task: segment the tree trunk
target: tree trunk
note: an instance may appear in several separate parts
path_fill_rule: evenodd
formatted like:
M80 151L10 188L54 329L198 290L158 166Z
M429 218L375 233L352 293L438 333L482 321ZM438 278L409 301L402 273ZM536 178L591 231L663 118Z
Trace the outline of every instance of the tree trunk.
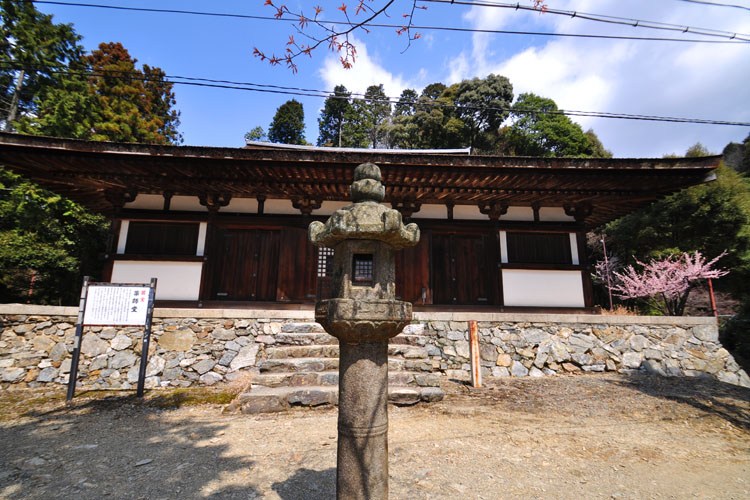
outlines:
M17 115L19 100L19 95L23 85L23 80L25 76L25 72L22 68L19 72L16 82L12 99L5 122L4 128L4 132L9 132L11 129L11 123L16 120Z

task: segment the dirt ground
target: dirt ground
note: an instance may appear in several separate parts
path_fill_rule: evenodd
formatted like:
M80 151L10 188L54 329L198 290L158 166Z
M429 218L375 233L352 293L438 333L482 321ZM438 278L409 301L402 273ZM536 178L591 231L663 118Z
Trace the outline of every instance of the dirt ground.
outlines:
M704 380L591 375L499 380L480 390L450 382L444 402L412 407L390 407L390 499L750 499L750 390ZM286 413L255 416L222 413L223 404L203 404L164 408L164 397L152 392L144 403L122 394L83 393L67 408L63 391L0 391L0 498L151 499L253 499L314 500L335 498L336 408L298 409Z

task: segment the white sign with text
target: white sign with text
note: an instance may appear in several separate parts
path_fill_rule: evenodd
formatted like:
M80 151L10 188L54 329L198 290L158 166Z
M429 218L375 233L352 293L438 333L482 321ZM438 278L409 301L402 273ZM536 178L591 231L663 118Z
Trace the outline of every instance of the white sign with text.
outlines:
M85 326L146 326L149 301L150 287L141 285L100 285L90 284L87 293L83 324Z

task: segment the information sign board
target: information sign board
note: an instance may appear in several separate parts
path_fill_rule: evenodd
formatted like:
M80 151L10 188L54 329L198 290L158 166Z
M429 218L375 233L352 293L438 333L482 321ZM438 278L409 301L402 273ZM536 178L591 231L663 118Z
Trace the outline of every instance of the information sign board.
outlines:
M147 316L151 287L142 285L124 285L89 283L89 287L84 312L84 326L144 326L147 322Z

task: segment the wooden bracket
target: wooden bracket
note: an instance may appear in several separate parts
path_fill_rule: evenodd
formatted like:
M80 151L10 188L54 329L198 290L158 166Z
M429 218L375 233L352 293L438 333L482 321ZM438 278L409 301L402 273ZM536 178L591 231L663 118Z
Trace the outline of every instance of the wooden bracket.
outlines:
M593 208L591 204L587 203L581 203L583 204L571 205L564 205L564 210L566 215L574 217L576 221L581 223L585 222L586 217L590 216L593 212Z
M499 217L507 213L508 207L508 203L498 202L479 202L478 206L479 206L480 213L488 215L491 220L497 221Z
M315 210L320 208L322 205L322 200L313 199L309 198L292 198L292 204L294 208L299 210L303 215L308 216Z
M199 196L200 204L207 207L208 211L213 214L217 213L221 207L227 206L231 200L232 196L230 194L208 193L204 193Z
M414 200L401 200L397 201L392 201L391 204L392 208L400 212L404 218L409 218L415 213L420 211L421 207L421 203Z

